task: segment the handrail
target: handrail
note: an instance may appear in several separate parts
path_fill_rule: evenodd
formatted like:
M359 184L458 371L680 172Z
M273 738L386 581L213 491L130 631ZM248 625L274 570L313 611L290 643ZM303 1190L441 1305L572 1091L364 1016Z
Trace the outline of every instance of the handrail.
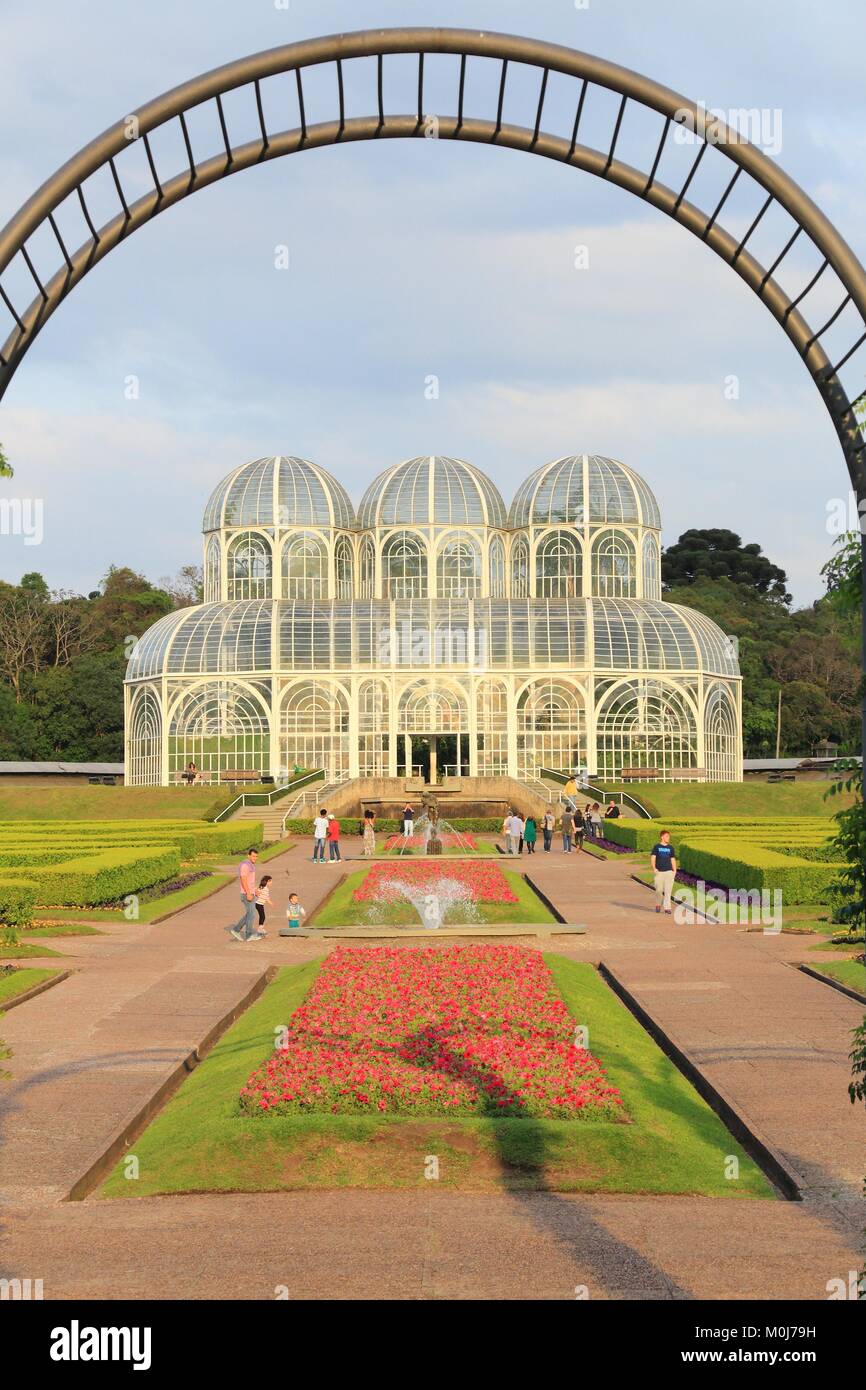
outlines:
M293 781L277 785L268 792L246 792L240 794L214 817L213 823L217 823L228 816L239 804L242 808L248 805L271 805L275 800L280 799L299 787L318 779L324 775L321 769L303 775Z
M579 790L587 792L598 798L600 802L606 799L614 799L618 798L621 805L628 804L634 809L638 816L647 819L654 819L646 807L630 794L623 792L614 792L606 793L599 787L586 781ZM568 780L568 775L554 769L540 768L540 774L564 785Z

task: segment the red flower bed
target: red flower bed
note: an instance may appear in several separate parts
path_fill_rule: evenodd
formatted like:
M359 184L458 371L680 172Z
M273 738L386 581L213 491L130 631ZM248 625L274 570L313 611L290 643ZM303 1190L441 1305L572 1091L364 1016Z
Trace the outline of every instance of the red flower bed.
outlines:
M435 888L442 879L458 883L468 890L469 896L479 902L514 903L518 901L499 866L490 862L469 863L462 861L443 863L439 858L402 861L398 863L377 863L371 868L362 882L353 892L353 899L359 903L376 899L395 899L403 896L400 885L405 884L423 891Z
M241 1107L249 1114L331 1112L435 1113L603 1119L619 1118L623 1100L592 1053L574 1045L576 1025L556 990L541 954L514 946L479 946L413 949L382 947L337 950L325 961L308 998L289 1020L285 1043L249 1079L240 1094Z
M426 837L419 835L413 835L407 838L400 834L389 835L384 847L386 851L406 849L417 851L426 849ZM458 833L446 833L439 836L444 849L454 848L473 851L477 849L477 843L472 834L465 832Z

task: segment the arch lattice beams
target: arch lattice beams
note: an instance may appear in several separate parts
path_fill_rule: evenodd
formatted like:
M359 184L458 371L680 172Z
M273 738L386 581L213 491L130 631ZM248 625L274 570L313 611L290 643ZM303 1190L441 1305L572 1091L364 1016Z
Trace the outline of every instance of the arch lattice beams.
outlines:
M434 104L437 138L499 145L561 161L622 187L679 222L719 255L758 295L791 340L813 378L837 430L858 499L866 500L866 446L845 380L861 383L866 362L866 272L840 234L802 189L752 143L684 97L626 68L575 50L513 36L454 29L400 28L331 36L277 48L230 63L174 88L108 129L65 164L30 199L0 233L0 313L8 316L9 331L0 351L0 397L44 324L71 290L120 242L178 201L224 177L286 154L350 141L424 137L430 133L427 78L435 54L455 58L449 112ZM413 55L415 102L411 114L390 111L385 96L398 55ZM695 132L695 150L684 177L669 187L660 173L684 118ZM235 144L224 98L243 89L252 100L257 117L256 138ZM583 144L587 109L601 89L620 98L604 140ZM506 104L517 73L535 83L530 125L505 121ZM349 71L371 58L369 115L348 115ZM206 107L215 116L220 152L196 157L190 115ZM469 93L477 66L493 63L498 80L489 85L490 115L469 114ZM333 120L308 122L306 96L315 70L318 91L326 73L332 95ZM627 124L637 115L647 128L647 155L636 165L618 157ZM265 84L282 77L284 104L297 124L274 130L266 117ZM97 227L88 197L94 178L109 175L117 211ZM172 125L179 132L184 164L170 170L160 167L154 136ZM124 184L125 162L133 146L144 151L147 191L133 199ZM755 238L779 210L785 214L787 232L761 262L755 254ZM720 194L696 201L709 163L726 160ZM747 226L733 214L747 189L756 193ZM85 235L77 249L68 229L72 208ZM27 304L20 288L25 281L36 287L36 296ZM554 112L553 83L559 82Z

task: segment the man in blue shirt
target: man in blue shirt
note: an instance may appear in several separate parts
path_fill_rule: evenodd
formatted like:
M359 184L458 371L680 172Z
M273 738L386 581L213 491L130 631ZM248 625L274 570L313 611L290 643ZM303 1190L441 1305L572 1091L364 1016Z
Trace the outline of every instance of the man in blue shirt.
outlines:
M653 871L656 896L655 912L660 913L663 904L666 915L672 914L671 899L677 868L675 851L670 842L670 832L665 830L660 833L659 839L651 853L651 866Z

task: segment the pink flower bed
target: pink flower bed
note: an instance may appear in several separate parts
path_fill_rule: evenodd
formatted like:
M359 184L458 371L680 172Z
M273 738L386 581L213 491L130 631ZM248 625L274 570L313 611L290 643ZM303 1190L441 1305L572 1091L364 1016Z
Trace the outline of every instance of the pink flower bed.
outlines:
M541 954L515 946L474 945L445 948L339 948L327 958L308 997L289 1021L284 1045L253 1073L240 1093L241 1108L249 1114L366 1113L470 1114L615 1120L622 1115L622 1097L595 1056L574 1044L576 1024L557 992Z
M426 838L419 835L414 835L407 838L400 834L389 835L384 847L386 851L406 849L417 851L426 849ZM465 832L458 834L452 833L442 834L440 838L444 849L456 848L473 851L477 849L477 843L472 834Z
M446 864L434 856L432 859L409 860L398 863L376 863L369 871L362 882L353 892L353 899L357 902L386 899L393 900L403 896L399 885L404 884L420 890L434 889L443 878L463 885L477 902L516 903L518 899L511 889L501 869L495 863L483 862L450 861Z

